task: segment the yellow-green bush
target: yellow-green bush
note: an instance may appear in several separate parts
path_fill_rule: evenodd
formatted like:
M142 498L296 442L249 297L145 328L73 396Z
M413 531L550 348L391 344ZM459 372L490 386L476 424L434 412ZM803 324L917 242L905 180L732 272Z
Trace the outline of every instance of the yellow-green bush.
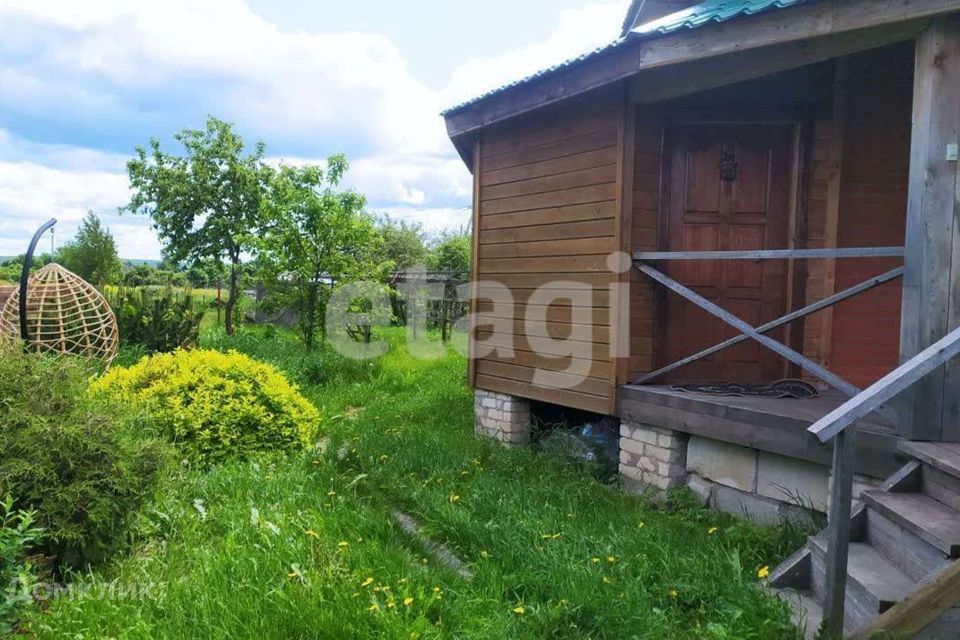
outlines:
M203 457L215 460L231 456L241 456L259 450L309 446L314 442L319 418L316 408L276 368L234 351L226 353L210 350L182 350L151 356L128 368L115 368L93 383L92 389L147 410L159 428L171 439Z

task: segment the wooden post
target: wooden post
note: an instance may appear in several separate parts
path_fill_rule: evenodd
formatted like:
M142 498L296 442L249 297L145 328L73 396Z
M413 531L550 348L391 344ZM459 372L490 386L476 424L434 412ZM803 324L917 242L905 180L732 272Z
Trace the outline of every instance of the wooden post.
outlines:
M846 100L846 64L844 58L839 58L834 61L832 127L828 162L829 172L827 183L826 205L823 235L823 248L836 248L838 244L840 193L842 178L843 155L845 134ZM834 311L831 307L821 315L819 337L820 344L819 363L828 368L832 366L833 325ZM825 261L822 274L822 296L825 297L836 292L836 259Z
M471 280L470 323L468 337L468 384L474 387L476 380L476 315L478 311L479 279L478 263L479 259L479 235L481 230L480 215L482 176L482 135L476 134L473 141L473 185L472 218Z
M626 265L607 265L621 268L619 272L611 274L611 281L618 285L610 289L610 317L611 379L614 389L611 400L610 413L616 413L616 389L627 382L631 351L630 284L633 270L629 257L632 250L633 208L633 192L636 146L636 119L638 114L625 91L618 123L617 179L618 183L615 234L616 250L622 253L626 260Z
M958 181L958 163L948 159L948 149L960 141L960 19L956 15L937 19L917 38L916 51L906 239L905 273L903 286L900 358L902 363L937 341L960 322L960 230L956 222L960 212L960 185ZM930 374L902 397L900 436L915 440L960 440L960 365L954 363Z
M838 433L834 440L831 495L829 509L828 532L828 547L826 563L824 614L824 626L825 638L843 638L843 625L845 613L845 595L850 535L850 522L852 507L852 492L856 427L852 426Z

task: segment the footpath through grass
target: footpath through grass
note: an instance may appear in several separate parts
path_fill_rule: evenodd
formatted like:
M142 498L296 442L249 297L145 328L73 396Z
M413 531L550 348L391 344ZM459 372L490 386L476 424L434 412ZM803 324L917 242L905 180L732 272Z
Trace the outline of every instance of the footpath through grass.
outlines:
M402 347L400 334L391 334L391 353L377 362L351 362L324 350L308 354L286 334L248 330L235 338L207 337L207 346L234 348L278 365L297 381L322 412L323 446L313 452L201 469L181 469L168 479L141 521L132 551L95 575L73 576L72 592L29 616L25 627L40 638L663 638L798 638L783 604L758 590L757 569L774 563L797 545L796 531L757 528L698 508L681 496L665 506L648 503L597 481L584 466L529 449L508 450L472 434L472 396L464 383L465 361L456 354L430 361L413 359ZM447 545L475 575L468 581L444 566L391 519L397 509L413 516L431 539Z

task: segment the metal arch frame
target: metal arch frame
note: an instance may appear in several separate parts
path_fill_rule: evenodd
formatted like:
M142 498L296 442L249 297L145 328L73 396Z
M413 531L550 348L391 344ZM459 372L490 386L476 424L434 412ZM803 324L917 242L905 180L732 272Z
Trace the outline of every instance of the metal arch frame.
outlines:
M25 343L29 341L29 330L27 324L27 300L29 273L32 267L34 253L37 245L43 234L57 223L57 219L51 218L38 229L32 238L25 256L20 278L18 307L21 338Z

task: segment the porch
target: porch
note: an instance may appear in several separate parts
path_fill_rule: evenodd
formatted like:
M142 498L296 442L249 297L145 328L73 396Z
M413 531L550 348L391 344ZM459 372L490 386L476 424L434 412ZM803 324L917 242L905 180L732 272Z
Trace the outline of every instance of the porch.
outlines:
M837 390L826 390L814 398L770 398L751 396L724 396L678 390L669 385L624 385L619 388L617 414L620 419L638 423L653 424L676 431L812 463L828 468L831 463L832 448L823 446L807 429L844 403L848 398ZM857 473L878 479L887 477L901 467L903 458L898 451L895 426L885 417L874 412L859 423L855 460Z

